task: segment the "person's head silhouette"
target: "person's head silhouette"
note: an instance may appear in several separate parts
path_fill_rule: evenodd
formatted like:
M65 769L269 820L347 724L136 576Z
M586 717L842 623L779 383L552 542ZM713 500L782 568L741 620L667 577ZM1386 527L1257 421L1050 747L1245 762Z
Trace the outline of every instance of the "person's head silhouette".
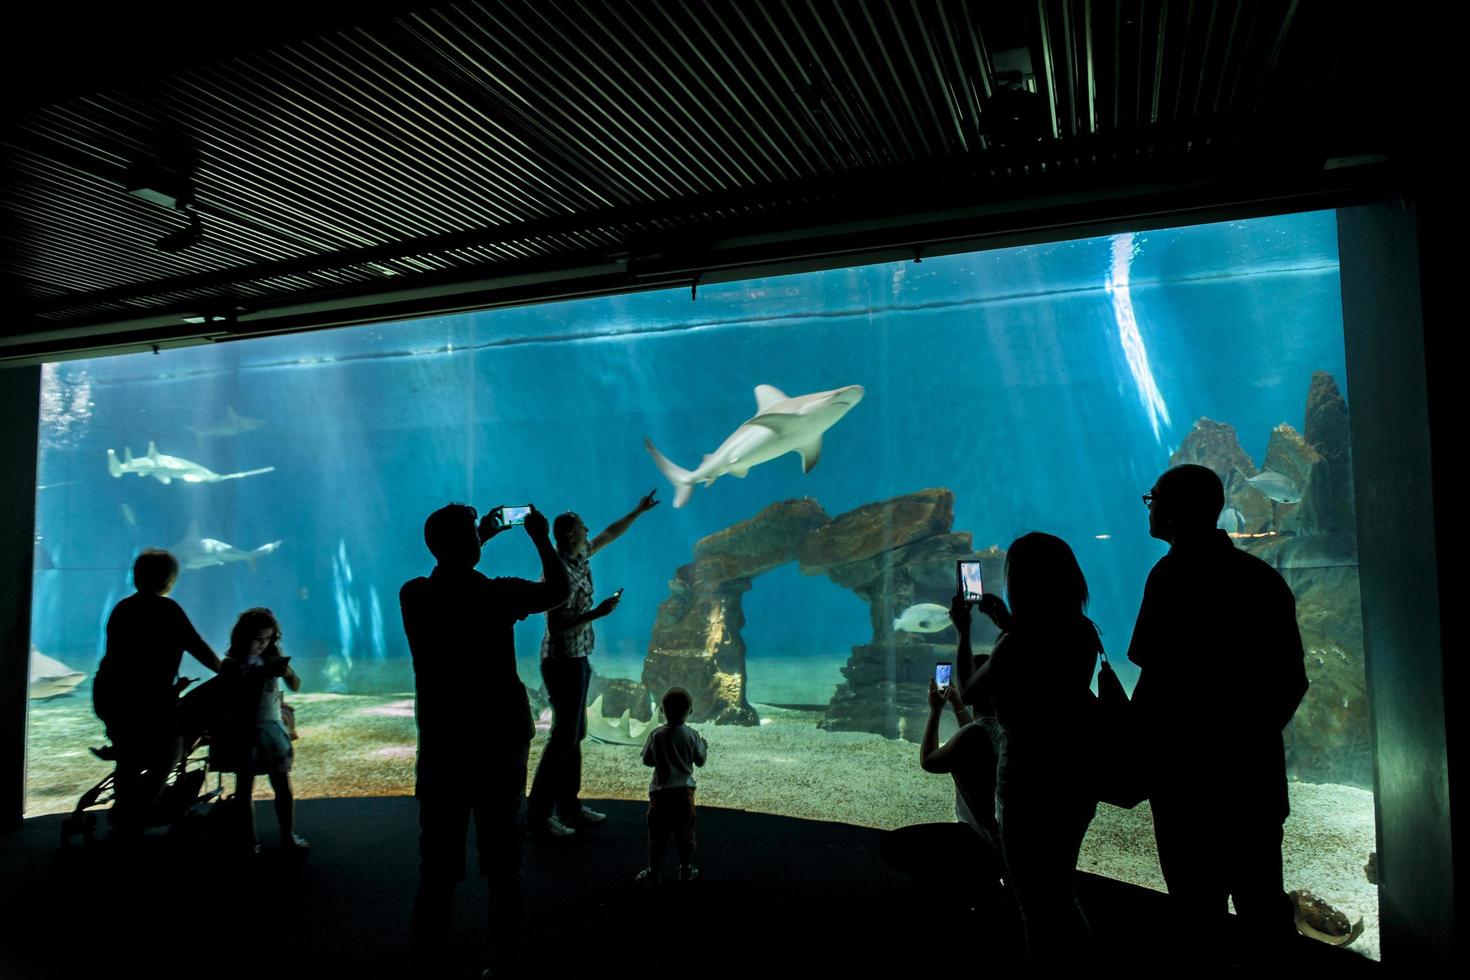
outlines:
M481 556L481 542L477 527L477 513L474 508L462 503L451 503L431 514L426 520L424 527L425 544L441 566L450 569L470 569L477 564Z
M268 657L281 657L279 645L281 638L280 626L273 612L266 607L254 607L245 611L240 615L231 631L229 649L230 655L243 658L251 656Z
M575 555L587 541L587 528L580 516L573 512L567 511L557 516L554 520L552 530L557 549L564 554Z
M1182 464L1164 472L1144 498L1149 510L1150 536L1172 543L1180 536L1192 537L1206 534L1217 526L1224 503L1224 488L1221 479L1212 469L1196 464Z
M1042 532L1031 532L1015 540L1007 550L1005 564L1006 595L1012 617L1019 623L1041 624L1067 622L1084 616L1089 594L1084 575L1070 546L1059 537Z
M687 718L692 708L692 697L686 689L677 686L669 689L664 695L661 702L665 717L670 726L677 727L683 724Z
M136 590L141 593L167 595L178 577L180 567L178 561L170 552L160 549L147 549L139 554L133 565L133 579Z

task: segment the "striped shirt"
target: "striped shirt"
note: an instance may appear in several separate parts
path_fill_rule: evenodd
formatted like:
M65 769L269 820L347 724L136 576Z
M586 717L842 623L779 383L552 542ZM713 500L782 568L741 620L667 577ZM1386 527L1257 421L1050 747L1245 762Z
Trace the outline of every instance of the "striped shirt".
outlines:
M592 652L595 636L591 622L584 622L578 625L568 625L568 620L585 615L593 608L593 586L588 550L584 547L577 555L561 555L571 587L570 596L565 604L546 613L547 625L541 648L541 658L575 658L586 657Z

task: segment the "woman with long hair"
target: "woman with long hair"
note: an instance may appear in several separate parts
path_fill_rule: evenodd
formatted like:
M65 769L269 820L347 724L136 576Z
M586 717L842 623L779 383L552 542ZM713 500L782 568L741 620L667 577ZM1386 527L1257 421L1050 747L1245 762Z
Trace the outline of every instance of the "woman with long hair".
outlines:
M274 802L283 850L305 851L310 845L294 833L294 798L289 775L295 757L282 715L281 680L293 691L298 691L302 684L280 649L281 629L271 610L258 607L243 611L232 630L228 651L220 672L232 685L229 710L223 723L213 735L210 766L219 771L236 773L235 799L241 808L242 833L254 848L253 782L256 775L268 775L275 798Z
M1000 732L995 795L996 816L1006 875L1022 916L1032 970L1036 976L1055 976L1080 964L1090 943L1090 929L1074 894L1074 875L1081 844L1096 809L1096 798L1085 771L1094 701L1089 685L1101 646L1098 630L1086 613L1089 589L1071 548L1055 535L1033 532L1016 539L1007 552L1005 571L1006 602L989 593L976 603L1002 632L988 658L972 656L969 604L957 597L950 611L959 635L956 669L966 703L992 704Z

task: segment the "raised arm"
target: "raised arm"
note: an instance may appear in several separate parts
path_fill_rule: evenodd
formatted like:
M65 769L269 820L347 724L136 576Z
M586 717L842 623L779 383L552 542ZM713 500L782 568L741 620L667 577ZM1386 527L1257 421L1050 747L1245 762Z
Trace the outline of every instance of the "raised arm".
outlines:
M975 669L971 638L972 617L969 605L962 596L956 595L952 600L950 610L950 619L956 630L958 637L955 668L957 686L962 692L967 688Z
M542 563L542 579L533 586L529 594L529 613L545 612L565 603L570 594L570 584L565 566L550 539L548 518L534 507L523 523L525 530L535 546Z
M941 745L938 741L938 732L945 702L955 703L959 714L958 693L953 686L941 691L931 678L928 697L930 711L920 745L920 766L927 772L940 774L953 772L959 758L970 739L984 734L980 729L968 727L966 722L948 741Z
M622 535L640 515L658 505L659 501L655 499L656 490L641 498L632 511L612 523L592 540L589 545L589 554L595 554L604 547Z
M983 675L988 675L993 657L983 655L977 658L973 653L971 638L972 617L969 604L959 595L952 600L950 617L958 635L955 669L955 685L958 689L963 703L976 704L978 698L987 697L984 691L984 682L977 680ZM1010 627L1009 613L1004 604L998 597L987 594L978 603L980 610L989 616L1003 632Z

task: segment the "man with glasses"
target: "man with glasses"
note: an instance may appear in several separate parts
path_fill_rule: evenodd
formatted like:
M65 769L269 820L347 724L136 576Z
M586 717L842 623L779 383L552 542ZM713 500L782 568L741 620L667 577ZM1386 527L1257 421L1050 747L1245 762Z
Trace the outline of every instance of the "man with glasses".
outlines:
M1160 862L1181 937L1224 920L1228 899L1234 900L1243 957L1262 962L1295 933L1292 903L1283 890L1282 827L1289 810L1282 733L1308 688L1292 590L1271 566L1242 550L1216 525L1225 503L1219 475L1205 467L1186 463L1166 471L1142 498L1149 511L1150 535L1171 545L1149 575L1127 657L1141 669L1133 697L1149 779L1151 805Z
M638 517L658 504L654 491L642 498L635 508L589 541L587 526L577 514L569 511L556 517L552 529L558 553L566 567L572 590L567 603L548 612L541 653L541 672L553 714L551 731L533 780L529 801L528 825L532 833L551 838L571 837L577 827L603 823L605 815L582 804L579 797L581 777L581 742L586 736L586 702L591 672L587 657L592 653L595 639L592 622L610 614L618 606L618 593L593 606L593 586L589 558L626 532Z

